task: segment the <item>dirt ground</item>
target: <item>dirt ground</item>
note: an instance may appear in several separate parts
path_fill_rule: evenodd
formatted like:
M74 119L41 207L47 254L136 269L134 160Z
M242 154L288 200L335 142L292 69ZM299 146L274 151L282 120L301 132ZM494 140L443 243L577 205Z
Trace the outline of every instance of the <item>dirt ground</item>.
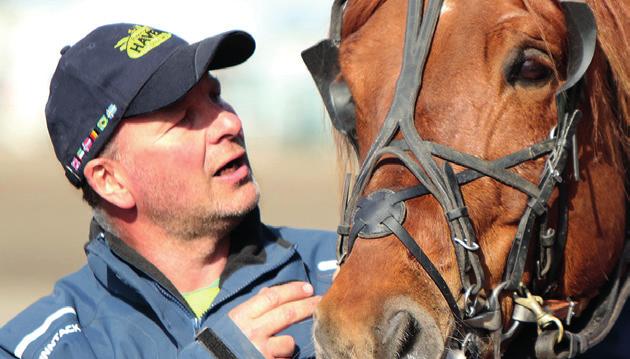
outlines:
M4 158L0 154L0 326L38 298L49 293L57 279L76 270L85 263L83 246L87 240L90 211L80 198L80 194L66 180L51 151L44 151L42 155L25 158ZM261 189L261 210L265 223L334 230L338 222L339 179L333 145L323 145L319 147L301 148L293 146L269 146L270 141L248 140L248 146L254 172Z

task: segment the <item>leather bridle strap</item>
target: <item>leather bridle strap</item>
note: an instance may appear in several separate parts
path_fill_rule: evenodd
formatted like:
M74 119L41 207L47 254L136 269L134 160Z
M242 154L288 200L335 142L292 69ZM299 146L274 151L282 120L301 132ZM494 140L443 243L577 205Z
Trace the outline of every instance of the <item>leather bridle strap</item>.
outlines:
M529 243L533 234L535 221L536 217L543 215L547 209L547 203L556 184L562 181L561 173L563 173L567 162L571 144L571 139L575 133L577 125L581 117L581 112L577 110L570 115L565 116L565 120L559 124L559 129L560 133L556 142L556 146L555 150L547 161L540 185L540 192L539 196L533 197L528 201L526 210L519 224L515 238L508 259L506 268L503 279L509 283L505 290L517 290L520 286L525 268L529 249Z
M548 188L553 188L551 182L556 180L551 174L558 170L562 171L568 153L566 136L571 136L576 124L577 112L567 124L562 126L567 130L561 132L561 138L556 138L544 141L494 161L486 161L476 158L469 163L468 158L473 156L462 154L447 147L430 142L426 143L445 159L450 160L459 157L458 163L469 168L455 175L451 170L445 170L450 174L454 189L459 192L459 186L484 176L488 176L504 183L511 183L516 188L527 194L532 198L525 217L521 222L521 239L525 233L531 234L537 212L533 210L537 203L545 203L551 192ZM384 223L385 217L390 223L394 218L388 218L389 213L387 209L397 203L401 203L412 198L419 197L433 192L426 186L427 182L430 187L432 183L424 173L420 171L414 161L405 153L410 150L406 142L398 140L376 152L379 157L385 154L392 154L401 160L405 166L420 180L421 184L392 193L378 200L385 202L383 208L371 209L372 213L378 210L383 213L376 215L362 211L366 199L361 198L357 205L362 210L353 214L354 225L345 224L339 228L346 228L348 232L340 231L340 235L347 236L346 247L341 249L348 255L351 251L355 241L364 229L366 223L372 223L372 227L379 223ZM546 167L541 191L519 176L513 181L506 169L550 153L551 157L559 159ZM451 209L446 215L449 221L460 217L467 216L463 202L459 207ZM528 238L518 242L516 254L527 253ZM365 231L362 237L371 238L377 238L389 233L378 233L374 236L375 231ZM369 177L373 173L375 165L364 167L365 172ZM426 256L413 253L416 258L422 258L422 262L428 262ZM453 296L450 292L444 295L447 301ZM432 273L431 278L439 277L439 273ZM410 248L415 245L408 245L410 252L419 252ZM435 268L431 265L421 264L426 268ZM402 223L402 216L398 216L398 221ZM388 225L394 234L399 234ZM438 285L441 290L446 287ZM520 185L526 182L529 186ZM456 218L448 218L450 214ZM440 276L439 282L444 282ZM459 211L459 215L452 214ZM405 231L406 235L410 238L409 234ZM403 240L405 244L410 242ZM518 257L514 260L518 263ZM459 310L453 314L459 314Z
M395 96L392 104L379 133L368 152L364 161L364 166L370 166L378 160L377 151L391 141L399 127L399 122L410 122L412 126L415 110L415 105L422 82L422 74L439 15L442 0L431 1L427 13L423 14L421 0L411 0L408 2L407 23L405 37L403 64L397 82ZM361 171L356 181L349 207L353 207L370 177L366 171Z
M459 308L455 299L452 294L452 292L437 269L429 259L404 227L392 217L388 217L383 222L398 238L421 265L426 272L443 295L453 314L458 320L462 320Z
M549 139L493 161L487 161L486 168L494 168L494 173L498 169L508 169L527 161L533 160L549 153L555 144L555 140ZM402 190L397 193L397 197L402 201L410 199L415 197L419 197L430 193L424 185L421 184ZM487 176L487 174L471 168L469 168L455 174L460 186L471 182L482 177ZM398 147L402 150L408 150L408 146L401 140L392 141L392 146ZM433 144L438 148L442 148L441 153L444 154L444 146ZM435 154L443 159L453 158L451 156L440 156ZM449 148L448 151L455 151Z
M425 14L422 10L422 0L409 0L408 7L402 66L396 85L396 90L393 102L376 139L369 150L358 177L346 210L350 211L358 206L358 202L372 171L368 168L373 168L385 151L392 151L405 162L407 167L430 192L436 197L447 213L457 214L457 210L463 206L460 196L452 189L459 186L437 165L430 152L430 148L424 146L414 127L415 104L422 84L422 75L441 8L442 0L431 1ZM475 276L472 285L467 277L462 275L462 282L475 289L474 294L481 288L484 274L476 254L470 251L464 252L458 248L458 263L461 268L472 268ZM475 246L474 232L468 218L460 215L455 215L449 223L453 232L460 238ZM422 167L422 170L403 151L387 145L398 130L402 131L406 142L412 141L409 146ZM352 233L348 241L348 248L352 247L355 238ZM351 213L345 213L344 218L352 218Z

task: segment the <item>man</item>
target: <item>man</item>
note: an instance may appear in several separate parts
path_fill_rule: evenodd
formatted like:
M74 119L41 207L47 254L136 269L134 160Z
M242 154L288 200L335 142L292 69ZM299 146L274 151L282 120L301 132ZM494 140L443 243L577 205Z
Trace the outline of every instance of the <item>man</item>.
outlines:
M240 64L252 55L255 46L250 34L238 31L227 32L190 45L173 34L138 25L114 24L97 28L74 46L65 48L51 82L46 118L55 153L72 185L83 189L85 200L95 209L86 250L88 265L57 283L52 295L39 300L0 330L0 356L23 358L191 358L312 357L310 318L321 294L330 286L332 272L320 265L334 259L334 237L331 233L268 227L260 222L257 206L259 192L248 163L240 119L221 97L220 84L208 71Z

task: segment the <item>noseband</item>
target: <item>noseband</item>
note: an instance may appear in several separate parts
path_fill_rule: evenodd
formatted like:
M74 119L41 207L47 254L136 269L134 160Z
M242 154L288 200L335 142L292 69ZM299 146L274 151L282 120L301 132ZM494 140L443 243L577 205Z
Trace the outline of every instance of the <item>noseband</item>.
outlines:
M573 180L580 180L577 156L576 129L582 114L577 105L581 93L580 82L592 59L596 43L595 19L589 7L581 0L559 0L567 22L569 50L566 81L556 93L558 120L550 138L493 161L488 161L424 139L414 125L416 102L422 88L422 77L441 9L442 0L430 0L425 10L422 0L408 0L408 6L402 65L396 84L394 99L378 135L372 144L362 164L350 195L348 175L344 191L344 210L339 228L338 261L340 266L350 254L357 239L371 239L394 235L401 241L437 286L457 321L464 323L468 339L475 329L489 332L495 345L495 355L501 355L501 342L512 336L516 329L515 324L504 334L499 297L504 291L514 293L517 309L520 305L533 313L541 307L529 301L516 299L532 297L522 280L532 238L536 235L539 248L537 271L538 287L534 292L551 293L556 289L567 231L568 214L567 183L570 179L566 172L567 162L573 158ZM486 175L527 195L529 200L519 223L501 283L491 290L484 287L485 277L479 256L479 246L460 187ZM304 51L302 56L314 79L335 128L345 135L358 153L354 106L351 93L341 76L338 60L343 12L346 0L335 0L333 4L329 38ZM462 309L443 277L403 225L406 213L405 201L430 194L439 202L447 221L457 260L464 299ZM420 184L397 191L384 189L362 195L379 161L385 155L395 156L417 179ZM551 314L542 319L534 318L540 330L553 330L552 340L542 344L541 352L553 353L555 345L562 340L573 340L570 333L565 334L562 323ZM536 185L508 169L519 164L546 156L545 166ZM559 188L559 220L555 230L547 226L548 201L555 187ZM572 342L571 356L586 350L588 345ZM521 311L514 323L533 320ZM458 174L453 171L451 163L464 167ZM440 166L434 157L440 158L445 163Z

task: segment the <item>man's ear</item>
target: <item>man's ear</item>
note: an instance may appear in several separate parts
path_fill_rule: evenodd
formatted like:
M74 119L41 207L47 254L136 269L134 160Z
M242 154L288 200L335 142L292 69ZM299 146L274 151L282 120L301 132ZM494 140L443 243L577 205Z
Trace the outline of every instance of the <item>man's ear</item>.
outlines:
M101 198L120 208L127 209L133 208L136 204L135 199L130 191L125 171L117 161L111 159L98 157L89 161L85 166L84 171L84 175L88 183L95 192L99 194Z

